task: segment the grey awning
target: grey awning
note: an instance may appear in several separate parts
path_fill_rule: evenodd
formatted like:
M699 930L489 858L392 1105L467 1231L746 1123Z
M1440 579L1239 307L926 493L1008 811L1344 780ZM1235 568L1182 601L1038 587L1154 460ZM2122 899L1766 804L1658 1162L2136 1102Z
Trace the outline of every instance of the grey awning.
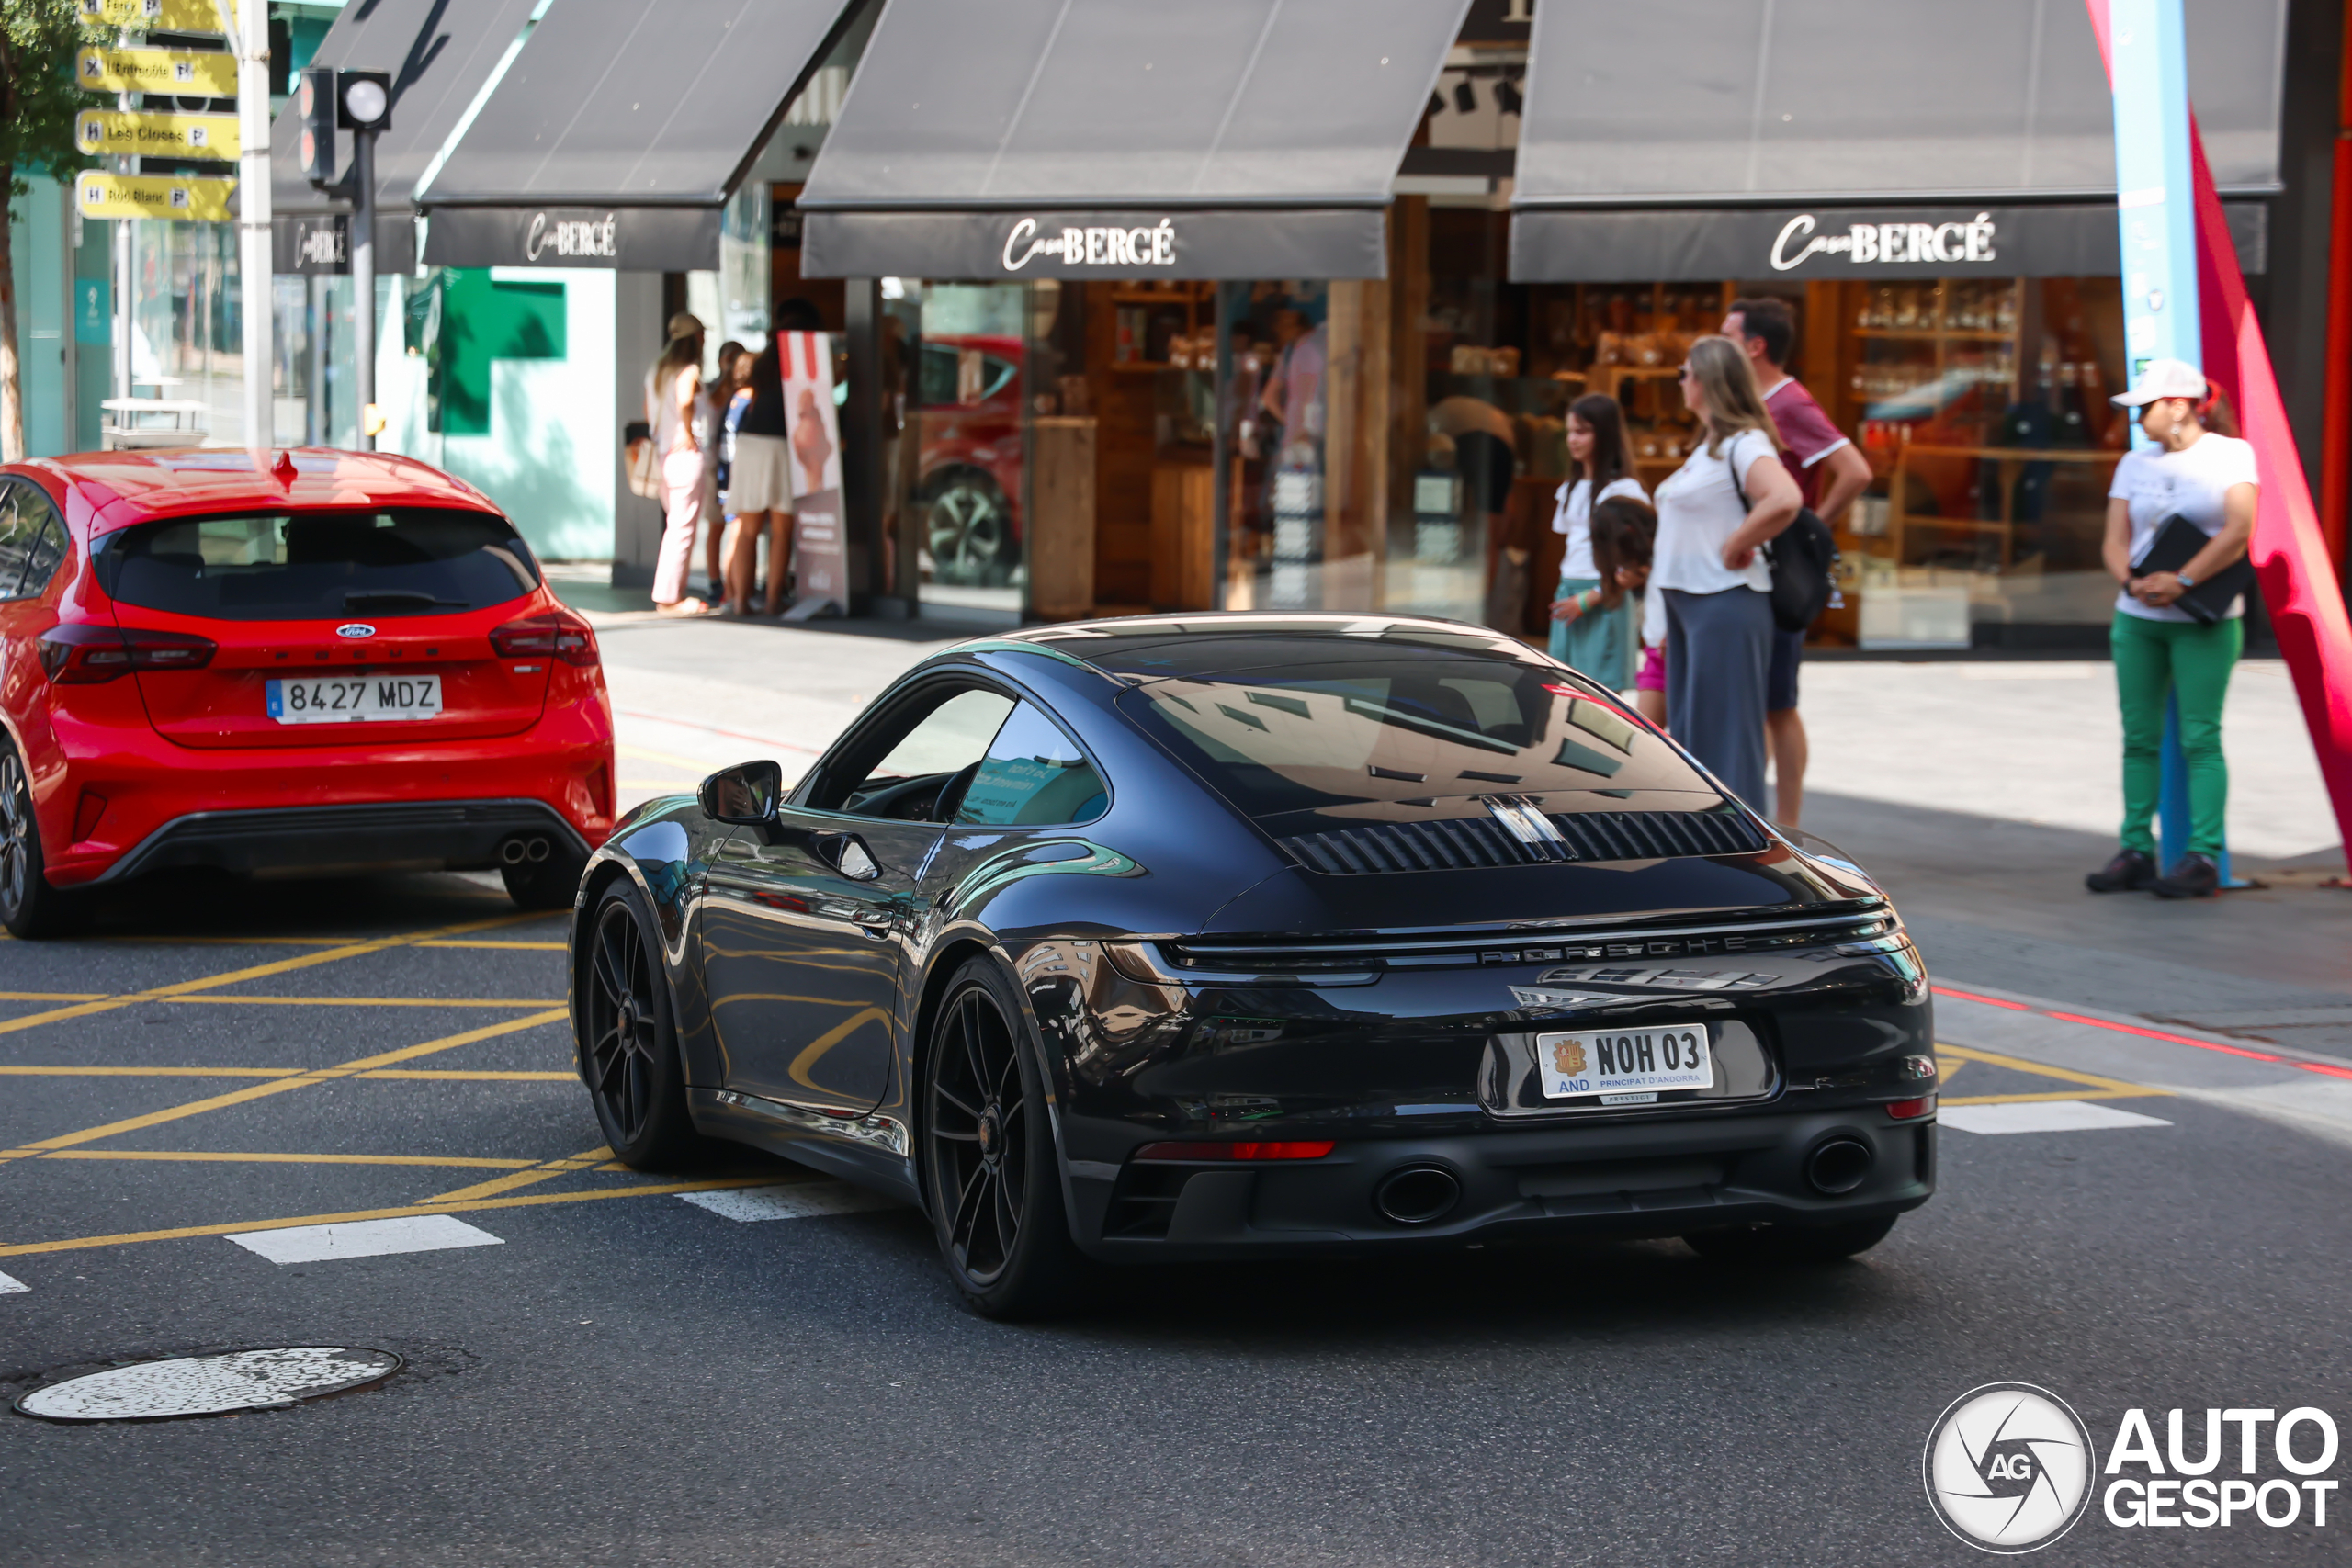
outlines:
M1469 0L889 0L803 194L803 276L1381 276L1380 209ZM1104 237L1074 261L1056 248L1033 252L1018 270L1006 263L1013 226L1026 220L1049 242L1068 231ZM1185 237L1141 264L1122 234L1165 220Z
M351 4L337 15L311 62L313 65L389 71L394 79L391 127L377 139L376 170L379 214L398 217L412 210L415 185L528 21L536 0L373 0L372 4ZM304 217L347 209L310 186L301 174L299 156L300 114L290 100L272 126L272 216ZM338 131L337 172L350 167L350 133Z
M718 265L718 211L842 23L849 0L556 0L419 201L428 213L426 261L452 265L562 265L670 271ZM610 216L615 234L612 254L571 252L560 263L524 255L535 221L543 239L553 225L603 221ZM650 216L664 209L697 209L670 220Z
M1520 222L1544 211L1644 208L1808 208L1820 204L1972 208L2068 198L2111 202L2114 191L2111 100L2086 10L2074 0L1774 0L1769 5L1725 5L1723 0L1546 0L1536 18L1512 203ZM2190 89L2215 177L2224 193L2266 195L2278 189L2286 0L2188 0ZM1546 217L1544 240L1513 241L1528 265L1556 265L1573 251L1568 231ZM1512 276L1532 282L1567 274L1517 269ZM1846 213L1820 213L1822 224L1849 222Z

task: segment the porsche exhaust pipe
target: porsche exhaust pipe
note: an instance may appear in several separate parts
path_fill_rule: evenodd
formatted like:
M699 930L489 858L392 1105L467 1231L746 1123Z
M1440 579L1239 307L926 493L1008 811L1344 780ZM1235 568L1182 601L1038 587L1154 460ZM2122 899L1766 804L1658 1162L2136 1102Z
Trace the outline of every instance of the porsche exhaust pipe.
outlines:
M1827 1140L1813 1150L1804 1162L1804 1172L1808 1183L1822 1194L1835 1196L1849 1192L1861 1186L1874 1162L1874 1153L1869 1145L1850 1136Z
M1407 1167L1390 1174L1380 1182L1374 1194L1375 1207L1386 1219L1402 1225L1421 1225L1437 1222L1453 1210L1462 1194L1459 1180L1451 1171L1433 1166Z

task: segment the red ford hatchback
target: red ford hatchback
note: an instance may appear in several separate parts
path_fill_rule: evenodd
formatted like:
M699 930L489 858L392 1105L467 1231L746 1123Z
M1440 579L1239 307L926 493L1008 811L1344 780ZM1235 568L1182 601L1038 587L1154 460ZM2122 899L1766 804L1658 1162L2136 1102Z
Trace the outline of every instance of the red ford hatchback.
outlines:
M550 593L526 545L488 499L460 480L400 457L302 448L259 460L245 451L112 452L31 461L0 468L0 920L19 938L56 931L74 890L170 867L209 867L260 876L499 867L510 894L526 908L567 906L586 857L609 833L614 817L613 724L593 629Z

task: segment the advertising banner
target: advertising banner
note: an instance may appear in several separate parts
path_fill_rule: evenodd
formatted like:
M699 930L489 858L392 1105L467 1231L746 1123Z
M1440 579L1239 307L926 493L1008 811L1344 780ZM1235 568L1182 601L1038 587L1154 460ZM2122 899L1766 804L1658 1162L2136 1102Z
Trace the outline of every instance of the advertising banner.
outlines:
M785 618L802 621L826 611L848 613L848 571L843 513L840 431L834 398L833 360L828 333L797 332L779 334L787 431L788 468L794 502L794 558L796 599Z

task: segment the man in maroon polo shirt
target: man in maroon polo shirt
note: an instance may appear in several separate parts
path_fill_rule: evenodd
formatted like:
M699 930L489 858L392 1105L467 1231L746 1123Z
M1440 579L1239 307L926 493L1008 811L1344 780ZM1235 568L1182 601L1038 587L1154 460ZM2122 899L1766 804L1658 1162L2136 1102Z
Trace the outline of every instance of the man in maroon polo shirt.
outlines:
M1828 418L1804 386L1785 371L1794 345L1794 318L1785 300L1768 297L1735 300L1723 322L1722 334L1741 344L1750 358L1767 407L1786 447L1781 458L1797 482L1806 504L1834 531L1846 510L1871 481L1869 462ZM1804 775L1808 761L1807 737L1798 710L1798 670L1804 632L1776 631L1768 681L1766 735L1775 770L1778 820L1791 828L1800 825Z

